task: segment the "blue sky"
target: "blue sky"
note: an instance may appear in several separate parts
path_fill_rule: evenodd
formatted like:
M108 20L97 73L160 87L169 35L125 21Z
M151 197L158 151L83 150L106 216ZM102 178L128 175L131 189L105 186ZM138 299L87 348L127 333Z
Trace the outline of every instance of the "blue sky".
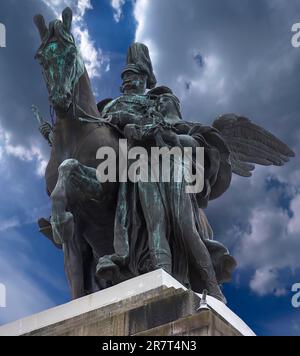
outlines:
M49 154L49 148L39 135L37 125L29 110L32 103L39 105L44 114L48 116L47 94L38 65L33 58L40 41L31 17L41 12L49 22L69 4L77 14L73 29L93 82L95 94L98 99L119 96L120 73L124 63L127 49L134 40L146 43L151 51L154 67L159 83L170 86L181 99L184 119L210 124L217 115L230 112L242 114L270 130L291 145L296 154L300 154L299 94L300 72L300 50L291 46L291 26L300 20L300 1L268 0L135 0L96 0L5 0L0 0L0 23L5 24L7 31L7 48L0 48L0 282L7 286L8 307L0 310L0 324L5 323L65 302L69 300L69 292L63 269L63 255L38 233L36 222L39 217L50 215L50 204L44 188L43 173ZM284 168L259 168L251 179L235 178L229 192L209 206L207 213L215 231L215 238L228 245L240 264L232 283L224 287L229 306L260 335L300 335L300 311L291 307L291 288L294 283L300 283L300 260L298 256L300 249L300 170L296 159Z

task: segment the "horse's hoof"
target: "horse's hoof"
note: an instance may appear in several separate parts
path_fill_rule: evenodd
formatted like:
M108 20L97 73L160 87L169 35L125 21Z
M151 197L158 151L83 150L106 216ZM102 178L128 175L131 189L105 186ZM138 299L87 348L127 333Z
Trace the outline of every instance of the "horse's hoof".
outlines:
M123 268L127 266L129 261L129 257L127 256L122 256L115 254L110 257L112 261L113 262L119 266L119 267Z

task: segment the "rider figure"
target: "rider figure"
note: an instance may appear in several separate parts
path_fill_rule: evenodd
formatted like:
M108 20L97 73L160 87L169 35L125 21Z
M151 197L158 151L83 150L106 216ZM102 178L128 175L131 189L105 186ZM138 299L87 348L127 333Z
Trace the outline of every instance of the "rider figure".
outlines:
M101 113L102 117L108 119L113 124L120 126L124 126L133 120L138 117L144 116L154 104L154 101L147 95L145 93L147 89L153 89L156 84L156 79L153 70L148 48L144 44L136 43L130 47L127 58L127 65L122 73L122 77L123 83L121 88L122 96L112 101L106 105Z

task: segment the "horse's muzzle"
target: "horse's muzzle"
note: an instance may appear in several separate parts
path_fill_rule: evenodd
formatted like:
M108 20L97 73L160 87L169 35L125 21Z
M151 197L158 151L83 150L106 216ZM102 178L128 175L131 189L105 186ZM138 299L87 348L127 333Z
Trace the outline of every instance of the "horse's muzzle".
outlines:
M65 94L56 94L49 97L50 101L54 109L61 112L65 112L69 111L70 108L72 103L72 98L71 94L67 93Z

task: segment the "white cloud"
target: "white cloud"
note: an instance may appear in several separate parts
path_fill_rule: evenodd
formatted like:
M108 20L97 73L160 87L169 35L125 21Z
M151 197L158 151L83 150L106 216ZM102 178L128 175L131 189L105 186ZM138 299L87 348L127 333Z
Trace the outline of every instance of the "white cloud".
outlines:
M145 28L147 17L147 11L149 7L150 3L149 0L137 0L135 4L134 11L134 15L138 25L136 31L136 41L144 41L145 39Z
M135 42L141 42L147 45L151 54L151 59L155 70L159 65L159 56L158 49L156 45L155 41L152 40L151 36L148 32L147 26L148 22L148 16L151 16L150 10L151 10L150 4L150 0L139 0L135 2L134 11L134 16L137 22L137 26L135 36Z
M75 37L80 45L81 54L85 62L86 68L89 74L90 78L100 77L102 71L106 71L106 69L109 64L109 58L102 53L101 49L96 49L95 44L91 39L88 29L83 26L85 25L77 25L79 26L74 26L73 31Z
M107 68L107 64L109 61L109 57L104 55L101 49L97 48L95 43L92 39L89 32L88 26L84 18L87 11L93 9L92 5L91 0L42 0L46 5L50 7L54 14L56 18L61 18L62 12L66 6L70 6L74 10L73 29L74 36L79 46L82 55L85 62L88 73L91 79L95 78L100 77L103 71Z
M47 164L47 158L44 154L40 147L32 143L29 148L22 145L18 145L13 143L10 134L2 129L0 125L0 165L2 160L3 160L5 155L8 157L14 157L22 161L29 162L36 162L36 174L41 177L44 175Z
M248 233L242 233L239 242L236 246L236 257L238 261L241 269L250 268L256 270L250 284L250 288L256 293L261 296L271 294L280 297L286 294L287 287L286 285L287 281L280 276L280 272L289 270L291 275L296 271L300 269L300 261L299 257L300 245L299 225L297 221L300 213L299 205L300 195L296 195L292 201L290 207L293 217L286 211L276 205L276 196L267 201L259 208L253 208L249 222L251 231ZM296 279L296 275L292 278Z
M114 11L114 18L116 22L120 22L120 21L122 14L122 9L125 3L125 0L111 0L111 6L113 7Z
M9 218L11 219L3 220L0 219L0 232L3 232L12 228L14 228L20 225L20 221L16 218Z
M274 294L278 298L286 296L288 294L288 290L280 285L280 281L277 270L267 269L269 268L264 268L256 271L253 277L250 282L250 286L251 290L257 294L257 295L262 297L270 294Z
M78 0L77 9L78 12L78 16L82 18L85 15L86 11L93 9L91 2L91 0Z
M61 13L60 9L70 5L68 0L42 0L52 11L57 18L61 17Z
M260 296L264 296L271 293L272 295L276 289L277 284L278 282L278 278L277 273L271 270L267 269L263 269L261 270L257 270L255 274L250 283L250 286L253 291Z

